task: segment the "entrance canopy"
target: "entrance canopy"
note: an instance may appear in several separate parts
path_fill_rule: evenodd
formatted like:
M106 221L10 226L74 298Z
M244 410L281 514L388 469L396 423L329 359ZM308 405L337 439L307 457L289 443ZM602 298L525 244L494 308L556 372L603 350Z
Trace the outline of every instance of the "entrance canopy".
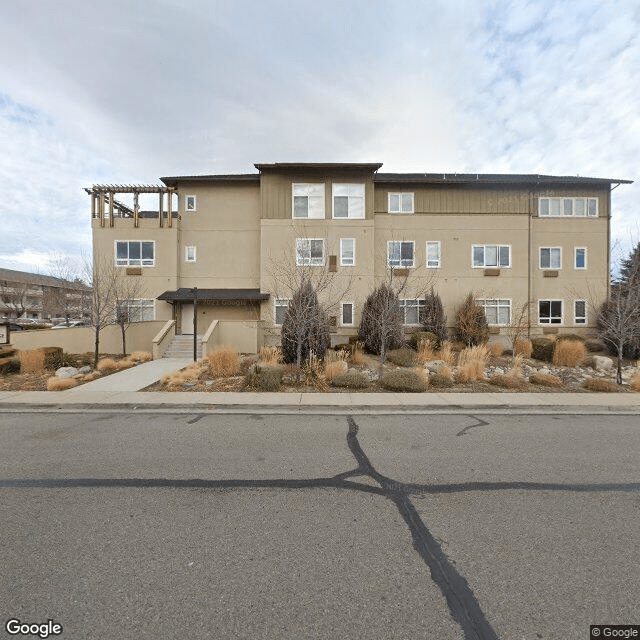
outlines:
M164 300L171 303L180 302L194 302L197 294L197 303L218 303L216 304L239 306L264 301L269 299L269 293L261 293L259 289L208 289L180 288L173 291L166 291L158 296L158 300Z

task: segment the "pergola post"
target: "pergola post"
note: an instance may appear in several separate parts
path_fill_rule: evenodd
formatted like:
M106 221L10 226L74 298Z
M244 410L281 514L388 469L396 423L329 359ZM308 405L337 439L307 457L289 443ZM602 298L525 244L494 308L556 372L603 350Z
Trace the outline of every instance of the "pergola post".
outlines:
M168 227L171 228L172 226L172 200L173 192L171 188L169 188L168 191Z
M162 228L163 226L163 207L164 195L163 191L159 191L159 227Z
M112 227L114 226L114 196L113 192L109 192L109 226Z
M100 226L104 228L104 217L105 201L105 197L104 192L100 192L99 196L98 205L99 212L98 213L100 221Z

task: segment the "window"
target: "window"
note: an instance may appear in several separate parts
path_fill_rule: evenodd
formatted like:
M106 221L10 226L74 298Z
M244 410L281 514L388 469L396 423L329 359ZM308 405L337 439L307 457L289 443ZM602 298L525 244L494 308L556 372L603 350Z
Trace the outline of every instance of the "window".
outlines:
M539 300L539 324L562 324L562 300Z
M584 247L575 247L574 252L575 257L574 261L574 265L575 269L587 269L587 249Z
M561 247L541 247L539 259L540 269L561 269Z
M361 219L365 217L364 197L365 189L365 184L344 184L334 183L332 188L333 198L333 218L341 218L345 219L350 218Z
M388 193L388 210L390 214L410 214L414 213L414 193Z
M188 212L195 212L196 210L196 196L194 195L187 195L185 198L185 210Z
M282 325L289 305L290 299L276 299L274 304L275 310L274 324L278 325Z
M116 241L116 266L154 266L155 262L155 243L152 241Z
M511 300L507 299L485 299L483 300L476 300L476 304L484 309L486 319L488 324L493 325L508 325L511 320Z
M155 319L155 305L153 299L127 299L118 301L116 312L119 320L121 317L126 323L133 322L150 321Z
M340 266L355 266L355 238L340 238Z
M391 267L414 267L414 241L388 241L388 265Z
M539 216L544 217L565 217L569 216L580 217L588 216L593 217L598 217L598 198L539 198Z
M426 241L426 264L427 268L440 268L440 241Z
M186 246L185 249L185 262L196 262L196 247L194 246Z
M403 323L406 325L415 325L420 324L420 309L424 310L425 304L424 298L423 300L415 299L400 299L400 307L403 313L404 318Z
M574 324L587 324L586 300L574 300Z
M299 266L309 265L314 266L320 266L324 265L324 239L310 239L298 238L296 241L296 264Z
M488 267L499 267L510 268L510 245L472 245L472 264L473 268Z
M325 219L325 207L324 203L325 195L325 187L324 183L316 183L312 184L306 183L292 183L293 196L292 201L292 218L306 218Z
M341 324L344 326L350 326L354 325L354 302L341 302Z

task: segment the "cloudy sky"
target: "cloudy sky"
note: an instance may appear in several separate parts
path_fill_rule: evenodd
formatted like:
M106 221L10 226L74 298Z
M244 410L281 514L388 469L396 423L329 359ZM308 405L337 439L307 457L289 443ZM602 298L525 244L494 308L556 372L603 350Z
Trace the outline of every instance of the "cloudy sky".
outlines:
M22 0L2 3L0 27L0 218L0 267L47 272L52 256L90 254L89 199L81 188L96 183L156 183L161 175L251 172L255 162L302 161L353 161L384 162L383 171L547 173L640 180L640 5L637 0L471 0L423 1L187 0ZM640 239L640 184L614 190L613 236L625 243Z

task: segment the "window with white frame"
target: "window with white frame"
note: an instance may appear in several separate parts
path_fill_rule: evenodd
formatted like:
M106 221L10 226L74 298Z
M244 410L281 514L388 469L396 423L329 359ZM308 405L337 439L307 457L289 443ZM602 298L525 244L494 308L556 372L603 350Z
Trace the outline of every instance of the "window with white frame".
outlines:
M361 219L365 217L365 187L364 183L335 183L332 185L333 207L333 218L342 219L346 219L350 218L357 219Z
M292 218L300 218L325 219L325 187L324 183L292 183Z
M288 299L275 299L274 304L274 325L282 325L284 321L287 310L289 306L290 300Z
M388 193L388 210L390 214L410 214L414 213L414 193L411 192L407 193Z
M355 250L356 242L354 238L340 238L340 266L355 266Z
M511 299L481 299L476 301L476 304L483 308L487 322L490 325L504 326L510 324L511 318Z
M403 324L408 325L416 325L420 324L420 310L425 308L425 299L400 299L400 305L403 315Z
M562 324L562 319L563 305L562 300L538 300L539 312L539 324Z
M540 247L539 260L540 269L561 269L561 247Z
M414 241L388 241L388 265L391 267L397 267L401 268L405 267L412 268L414 265Z
M583 270L587 268L587 247L574 247L574 265L575 269Z
M196 247L194 246L185 246L185 262L196 262Z
M117 301L117 321L132 322L150 321L155 320L155 301L152 299L126 299Z
M341 302L341 326L354 326L354 302Z
M511 247L508 245L472 245L472 264L473 268L491 267L510 268L510 251Z
M155 241L115 241L116 263L117 266L145 266L150 267L155 265Z
M185 196L185 210L188 212L194 212L198 209L196 209L197 205L197 200L195 195L189 195Z
M578 325L587 323L587 305L586 300L574 300L574 324Z
M598 217L598 198L586 198L556 197L552 198L546 197L542 197L538 199L539 205L539 216L544 217Z
M440 241L426 241L426 268L440 268L441 250L441 246Z
M324 265L325 256L324 245L324 239L316 239L298 238L296 241L296 264L299 266L304 266L308 265L315 266L320 266Z

